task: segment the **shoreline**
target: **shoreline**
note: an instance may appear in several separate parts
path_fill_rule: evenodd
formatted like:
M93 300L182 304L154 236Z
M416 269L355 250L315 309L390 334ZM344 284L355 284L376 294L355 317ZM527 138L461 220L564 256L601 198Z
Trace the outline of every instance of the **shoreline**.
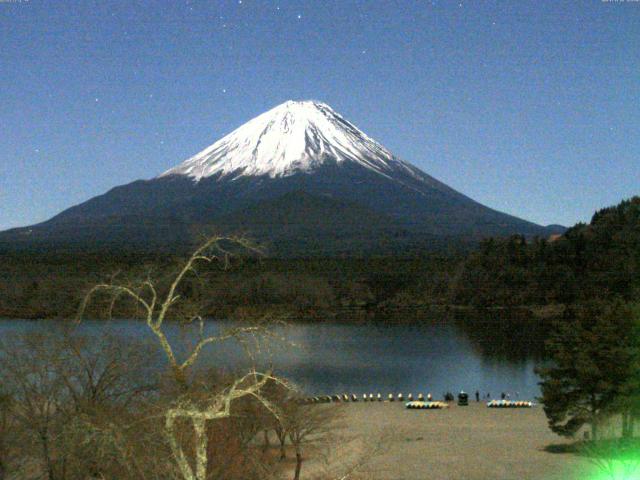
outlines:
M387 317L392 317L403 311L409 311L415 313L430 313L443 314L460 312L465 313L486 314L498 312L529 313L533 319L542 321L558 317L565 309L567 305L560 304L534 305L500 306L481 307L470 305L444 304L435 303L429 304L425 303L411 305L389 304L373 307L360 306L356 307L330 308L323 310L314 310L307 312L299 312L300 317L292 317L289 323L296 324L324 323L329 324L350 324L359 325L366 324L379 325L383 324L398 325L417 323L410 320L397 320L389 322ZM0 306L0 321L63 321L73 319L55 314L14 316L10 310L4 311ZM108 320L137 320L133 317L116 316ZM277 311L281 306L277 305L265 309L265 311ZM346 312L352 313L353 317L339 316ZM205 316L205 320L217 321L214 317ZM285 316L290 312L283 310Z

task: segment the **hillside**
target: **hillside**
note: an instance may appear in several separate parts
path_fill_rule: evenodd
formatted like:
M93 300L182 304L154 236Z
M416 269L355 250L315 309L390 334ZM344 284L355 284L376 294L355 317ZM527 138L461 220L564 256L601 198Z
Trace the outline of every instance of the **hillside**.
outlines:
M596 211L589 224L577 224L552 242L541 238L530 242L518 235L505 240L493 239L484 241L476 252L472 253L464 263L452 288L452 300L456 303L483 305L543 305L551 303L571 303L588 299L618 296L628 300L637 299L640 294L640 197L634 197L617 205Z

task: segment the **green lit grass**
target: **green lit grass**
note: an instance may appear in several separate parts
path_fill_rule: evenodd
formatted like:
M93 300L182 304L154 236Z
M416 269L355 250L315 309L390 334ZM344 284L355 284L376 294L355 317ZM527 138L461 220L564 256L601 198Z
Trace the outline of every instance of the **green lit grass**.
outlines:
M591 442L583 442L576 446L576 453L586 457L591 461L594 466L594 473L586 480L640 480L640 439L636 438L624 439L600 440Z

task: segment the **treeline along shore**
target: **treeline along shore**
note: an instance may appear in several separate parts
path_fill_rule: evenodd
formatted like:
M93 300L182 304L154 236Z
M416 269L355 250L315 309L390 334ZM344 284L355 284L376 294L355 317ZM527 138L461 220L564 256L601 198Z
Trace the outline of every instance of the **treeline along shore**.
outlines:
M425 317L424 312L517 309L534 312L537 317L557 316L568 305L595 299L632 299L640 293L640 196L596 212L589 224L578 224L556 238L525 238L521 236L484 240L473 250L447 254L426 252L422 255L360 258L238 258L225 270L213 265L184 284L182 293L197 301L201 312L213 318L235 318L267 312L282 312L292 321L384 322L416 322ZM169 277L184 256L176 254L125 251L69 252L53 251L0 251L0 318L40 319L73 317L84 294L94 284L116 278ZM117 314L123 317L135 316L136 311L123 308Z

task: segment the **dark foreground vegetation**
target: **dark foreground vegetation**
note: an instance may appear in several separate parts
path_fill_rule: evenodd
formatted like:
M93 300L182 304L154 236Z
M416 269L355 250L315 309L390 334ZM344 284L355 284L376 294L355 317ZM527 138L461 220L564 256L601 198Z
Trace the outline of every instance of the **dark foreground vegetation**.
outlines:
M640 455L637 423L640 419L640 302L629 303L618 300L614 302L593 301L567 308L562 318L556 322L546 343L549 360L546 365L537 368L541 379L541 399L550 429L555 433L576 440L569 448L571 452L581 455L591 460L607 478L624 480L637 477L640 473Z
M194 369L180 378L161 368L163 352L153 344L133 339L124 343L122 338L106 334L99 336L81 336L69 328L52 332L14 336L2 339L0 352L0 479L86 480L91 479L156 479L179 478L186 480L267 478L302 478L303 460L314 457L320 449L330 448L337 437L338 411L334 408L301 405L284 384L256 372L245 376L224 375L215 369Z

